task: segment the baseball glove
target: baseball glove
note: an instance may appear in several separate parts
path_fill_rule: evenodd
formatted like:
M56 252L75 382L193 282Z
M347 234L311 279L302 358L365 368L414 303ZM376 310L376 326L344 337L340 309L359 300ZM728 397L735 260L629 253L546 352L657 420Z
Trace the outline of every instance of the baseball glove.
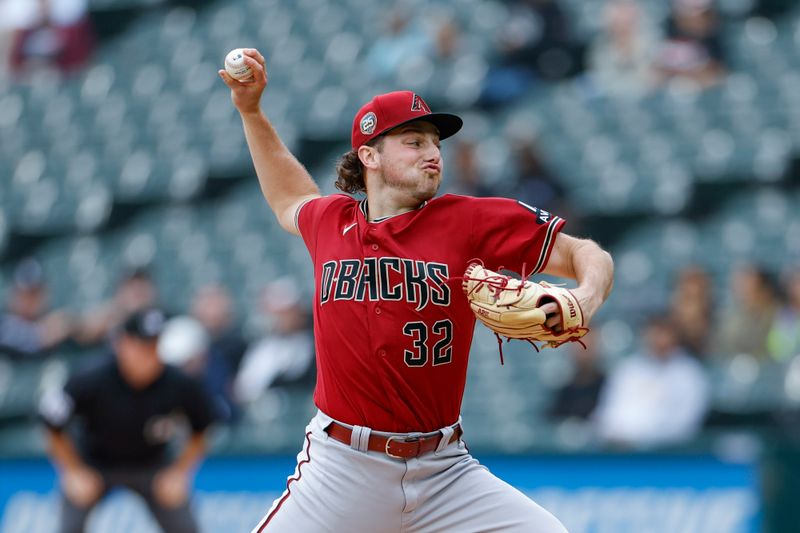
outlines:
M497 335L499 341L501 335L511 339L520 339L530 341L538 351L538 343L542 343L542 347L556 347L567 342L577 341L590 330L585 327L583 312L576 298L569 290L543 282L535 283L528 280L520 280L487 269L477 263L470 263L463 278L463 288L475 316ZM539 308L549 302L555 302L559 307L560 323L553 327L546 326L547 315Z

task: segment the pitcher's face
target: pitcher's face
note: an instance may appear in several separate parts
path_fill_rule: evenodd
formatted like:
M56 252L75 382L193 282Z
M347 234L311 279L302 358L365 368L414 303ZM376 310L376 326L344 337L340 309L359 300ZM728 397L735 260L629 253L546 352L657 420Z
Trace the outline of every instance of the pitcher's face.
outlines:
M440 186L442 177L442 164L438 129L433 125L424 121L417 121L387 133L378 156L383 184L388 188L404 192L421 202L434 198Z

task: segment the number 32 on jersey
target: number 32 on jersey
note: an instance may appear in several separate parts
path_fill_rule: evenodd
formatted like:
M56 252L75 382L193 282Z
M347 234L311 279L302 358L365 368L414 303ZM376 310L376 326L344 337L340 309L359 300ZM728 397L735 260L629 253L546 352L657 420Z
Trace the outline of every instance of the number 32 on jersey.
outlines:
M421 321L415 321L406 323L403 328L403 334L412 338L412 350L404 350L404 360L406 365L410 367L421 367L427 365L430 359L432 366L436 366L450 363L452 359L453 324L448 318L434 322L431 326Z

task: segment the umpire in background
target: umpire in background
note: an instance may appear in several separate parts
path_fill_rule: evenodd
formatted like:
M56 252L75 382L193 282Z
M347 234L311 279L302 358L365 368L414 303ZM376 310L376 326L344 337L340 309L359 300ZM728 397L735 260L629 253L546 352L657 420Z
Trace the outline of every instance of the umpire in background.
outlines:
M63 389L43 396L39 412L48 429L49 453L58 471L63 495L60 531L64 533L82 532L91 510L113 487L125 487L141 495L162 529L169 533L196 532L197 526L189 508L189 495L194 469L205 454L205 432L215 418L211 401L201 385L178 370L161 362L157 353L157 340L165 323L165 315L159 309L147 309L128 317L113 343L114 356L70 377ZM183 415L188 421L192 434L174 454L168 453L168 445L173 441ZM74 441L67 429L74 429Z

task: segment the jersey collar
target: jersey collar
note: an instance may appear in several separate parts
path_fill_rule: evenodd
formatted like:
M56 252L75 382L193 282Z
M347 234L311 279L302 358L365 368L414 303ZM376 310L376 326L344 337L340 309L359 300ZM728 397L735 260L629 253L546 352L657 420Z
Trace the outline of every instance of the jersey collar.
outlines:
M406 214L407 213L401 213L396 215L392 215L381 217L371 221L369 220L368 211L368 204L366 198L359 202L359 207L365 219L369 223L379 223L392 218ZM416 208L408 212L412 212L421 209L427 205L429 201L425 201Z

